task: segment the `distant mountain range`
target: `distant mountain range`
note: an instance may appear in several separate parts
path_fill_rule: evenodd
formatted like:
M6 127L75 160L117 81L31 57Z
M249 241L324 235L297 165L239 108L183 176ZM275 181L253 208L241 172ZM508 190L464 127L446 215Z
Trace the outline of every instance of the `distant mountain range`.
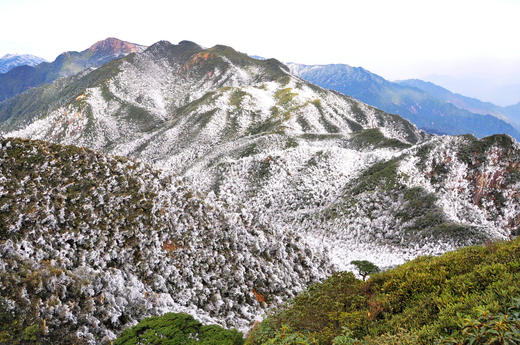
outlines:
M396 82L402 85L417 88L439 99L452 104L461 109L467 110L477 114L490 114L510 122L518 129L520 126L520 103L506 107L502 107L489 102L484 102L477 99L454 93L444 88L433 83L416 79L410 79Z
M90 67L98 67L110 61L124 56L128 54L142 51L146 48L143 46L119 40L115 38L109 38L96 43L86 50L79 52L70 51L61 54L52 62L43 62L35 66L26 65L16 67L3 74L0 74L0 102L6 99L14 96L30 88L52 82L59 78L73 75Z
M520 131L504 120L504 115L506 111L497 106L466 97L454 94L433 84L416 80L397 82L391 82L360 67L353 67L343 64L321 65L305 65L293 63L288 63L291 71L302 78L315 84L328 89L332 89L355 98L388 112L399 114L414 123L420 128L432 133L455 135L471 133L479 137L500 133L508 134L515 138L520 140ZM513 113L514 109L508 109L507 114Z
M16 67L25 65L30 66L35 66L41 63L47 61L44 59L33 55L27 54L22 55L14 54L7 54L0 58L0 73L5 73L12 69Z

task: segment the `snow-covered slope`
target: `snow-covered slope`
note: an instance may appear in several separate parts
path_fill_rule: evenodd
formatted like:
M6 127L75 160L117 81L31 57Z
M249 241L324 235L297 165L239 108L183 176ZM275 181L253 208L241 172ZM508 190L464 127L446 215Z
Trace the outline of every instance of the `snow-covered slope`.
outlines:
M280 241L278 236L301 237L298 248L313 248L310 252L321 253L338 269L348 268L352 259L367 259L382 267L394 265L421 254L436 254L460 246L518 234L520 225L520 147L509 136L495 136L478 140L473 137L430 137L399 116L391 115L346 96L317 87L291 74L285 66L275 60L256 60L222 45L206 49L186 40L176 45L161 41L142 52L114 61L95 70L32 91L0 104L0 127L8 136L47 140L63 144L73 144L148 162L161 169L164 175L177 174L188 184L203 195L214 196L223 207L223 214L242 215L249 225L261 226L267 241ZM304 278L290 282L296 292L303 283L319 277L318 260L300 267ZM216 319L231 325L253 317L230 313L212 304ZM240 249L230 247L228 254L241 262ZM289 268L295 260L286 260L283 253L276 257ZM276 303L287 296L276 292ZM273 275L280 277L289 273L280 272ZM245 240L234 237L231 242Z
M429 137L401 117L388 114L348 97L312 85L290 74L287 68L276 60L256 60L225 46L204 49L192 42L184 41L175 46L162 40L140 54L135 54L107 65L76 80L56 92L58 101L48 105L49 111L34 110L3 124L9 135L78 145L152 162L163 170L183 175L201 192L212 191L230 207L256 216L265 223L280 228L305 233L308 240L321 246L330 242L336 255L332 258L343 267L355 256L371 257L382 266L393 265L420 253L435 253L488 238L507 237L515 228L514 215L518 214L518 203L499 204L500 218L490 205L475 201L468 186L477 183L468 164L453 157L473 145L484 158L489 147L474 145L471 138ZM437 168L440 153L451 157L446 173L453 189L462 188L466 193L450 192L447 197L424 176ZM405 216L401 214L407 199L423 199L424 207ZM518 145L512 140L500 139L509 160L518 159ZM517 180L508 180L501 193L504 197L517 186ZM484 159L478 169L489 170L495 161ZM381 179L391 181L381 188Z
M112 158L80 148L19 139L1 139L0 144L0 299L0 311L3 321L12 323L7 334L23 334L25 328L33 325L47 333L46 342L54 344L88 343L97 344L112 339L119 330L147 316L173 311L189 312L203 321L244 328L266 311L267 307L293 296L310 283L324 277L331 272L330 262L322 252L315 252L303 242L300 235L263 225L249 214L228 212L213 198L200 196L175 177L160 177L160 173L143 164L119 157Z
M16 67L25 65L30 66L34 66L46 61L46 60L37 56L32 55L28 54L6 54L0 58L0 73L5 73L12 69Z

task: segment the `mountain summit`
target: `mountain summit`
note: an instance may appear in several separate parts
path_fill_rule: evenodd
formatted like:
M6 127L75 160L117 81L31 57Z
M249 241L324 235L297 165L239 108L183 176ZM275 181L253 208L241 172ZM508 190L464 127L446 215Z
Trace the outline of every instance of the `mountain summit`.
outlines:
M102 54L106 55L113 54L128 55L126 54L142 51L144 47L139 45L123 41L112 37L110 37L104 40L98 41L87 50L95 54Z
M135 53L143 51L146 47L139 45L123 41L116 38L111 37L104 40L97 42L86 50L93 55L89 59L89 64L101 65L111 60L119 58L127 55L131 53Z
M0 73L5 73L14 68L18 66L23 66L25 65L30 66L34 66L46 61L46 60L37 56L32 55L28 54L21 55L13 54L7 54L0 58Z
M112 38L108 38L96 43L86 50L79 52L70 51L61 54L51 63L44 62L36 66L20 66L12 69L4 74L0 74L0 101L14 96L30 88L52 82L59 78L73 75L82 71L88 68L97 68L110 61L127 55L133 53L143 51L146 47Z

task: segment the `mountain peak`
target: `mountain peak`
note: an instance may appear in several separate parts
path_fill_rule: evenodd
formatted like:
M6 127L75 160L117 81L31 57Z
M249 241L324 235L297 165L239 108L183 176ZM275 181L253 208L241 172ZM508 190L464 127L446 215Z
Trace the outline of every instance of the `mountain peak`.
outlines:
M5 73L16 67L25 65L32 66L38 65L40 63L46 61L43 58L28 54L11 54L9 53L4 55L4 56L0 58L0 73Z
M97 42L87 50L95 54L101 53L105 54L109 53L114 54L128 54L136 52L142 51L144 47L140 45L124 41L118 39L113 37L108 38Z

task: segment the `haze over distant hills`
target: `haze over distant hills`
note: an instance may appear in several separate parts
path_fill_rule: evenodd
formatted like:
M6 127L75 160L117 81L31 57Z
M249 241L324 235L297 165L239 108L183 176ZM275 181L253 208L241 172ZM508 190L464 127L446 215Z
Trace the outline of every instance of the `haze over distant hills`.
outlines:
M423 84L423 89L403 83L391 82L360 67L353 67L343 64L321 65L305 65L293 63L289 63L290 70L304 79L322 87L338 91L389 112L399 114L414 123L420 128L432 133L454 135L471 133L479 137L500 133L508 134L520 140L520 132L510 124L499 118L488 113L474 113L464 108L459 108L454 103L449 101L448 90L440 92L439 88L432 87L427 88ZM476 100L472 103L466 97L465 104L479 104L482 109L489 109L483 103ZM459 101L457 104L462 104L462 97Z
M461 109L465 109L474 113L481 114L491 114L511 122L517 129L520 128L520 103L506 107L502 107L489 102L484 102L480 100L455 93L433 83L424 81L417 79L411 79L396 82L402 85L409 86L417 88L437 98L454 105Z
M434 74L423 77L422 79L429 81L458 93L466 95L499 105L505 107L520 102L520 72L513 73L519 68L507 67L503 67L504 71L496 75L486 75L488 69L493 70L499 68L501 62L497 60L496 64L488 64L484 65L480 68L475 68L476 72L471 75L463 76L458 76ZM508 70L512 70L510 75L504 75ZM517 67L520 63L520 60L515 61ZM482 73L481 76L478 72Z
M0 58L0 73L5 73L12 69L16 67L25 65L30 66L34 66L46 61L46 60L37 56L26 54L21 55L15 54L7 54Z

